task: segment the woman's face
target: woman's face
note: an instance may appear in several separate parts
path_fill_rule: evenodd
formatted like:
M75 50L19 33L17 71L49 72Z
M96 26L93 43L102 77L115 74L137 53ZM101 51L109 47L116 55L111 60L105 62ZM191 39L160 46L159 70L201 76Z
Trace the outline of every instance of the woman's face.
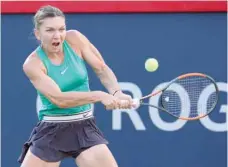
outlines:
M36 31L35 29L35 34L38 40L40 40L43 48L49 53L57 53L61 51L62 51L62 45L65 39L66 35L66 31L65 18L58 16L54 17L45 18L40 26Z

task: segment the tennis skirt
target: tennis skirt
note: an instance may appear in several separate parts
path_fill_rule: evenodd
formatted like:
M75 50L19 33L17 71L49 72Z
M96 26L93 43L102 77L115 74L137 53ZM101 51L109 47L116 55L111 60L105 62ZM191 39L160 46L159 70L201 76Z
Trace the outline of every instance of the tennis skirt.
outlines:
M76 158L81 152L93 146L100 144L108 144L108 141L104 137L104 136L97 126L91 110L90 112L75 115L71 116L55 117L45 117L42 121L38 122L37 126L34 128L28 140L24 145L20 156L18 160L19 163L22 163L29 148L34 155L47 162L56 162L60 161L65 158L68 157Z

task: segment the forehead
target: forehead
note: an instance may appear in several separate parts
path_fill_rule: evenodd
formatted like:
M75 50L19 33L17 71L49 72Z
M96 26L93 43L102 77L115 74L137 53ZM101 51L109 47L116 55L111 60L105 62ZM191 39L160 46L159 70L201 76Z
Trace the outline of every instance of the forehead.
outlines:
M65 19L62 17L56 16L58 17L53 17L45 18L43 21L43 22L42 26L46 28L48 27L51 28L58 28L64 26L65 26Z

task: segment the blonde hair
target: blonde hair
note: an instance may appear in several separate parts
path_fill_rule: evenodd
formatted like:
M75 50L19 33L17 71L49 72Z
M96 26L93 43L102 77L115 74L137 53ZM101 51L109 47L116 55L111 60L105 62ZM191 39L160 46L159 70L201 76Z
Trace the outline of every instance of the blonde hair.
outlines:
M62 11L58 8L48 5L46 6L44 6L39 9L36 13L33 19L34 25L36 29L40 29L38 28L40 27L42 23L45 18L55 17L59 16L65 18L65 16Z

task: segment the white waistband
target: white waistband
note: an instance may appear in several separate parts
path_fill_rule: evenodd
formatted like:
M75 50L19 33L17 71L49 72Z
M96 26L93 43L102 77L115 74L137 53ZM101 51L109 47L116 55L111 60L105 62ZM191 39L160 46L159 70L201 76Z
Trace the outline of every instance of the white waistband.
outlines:
M85 111L74 115L56 116L44 116L42 121L47 122L68 122L77 121L84 120L90 118L94 117L93 116L93 114L92 110L87 110L89 111Z

